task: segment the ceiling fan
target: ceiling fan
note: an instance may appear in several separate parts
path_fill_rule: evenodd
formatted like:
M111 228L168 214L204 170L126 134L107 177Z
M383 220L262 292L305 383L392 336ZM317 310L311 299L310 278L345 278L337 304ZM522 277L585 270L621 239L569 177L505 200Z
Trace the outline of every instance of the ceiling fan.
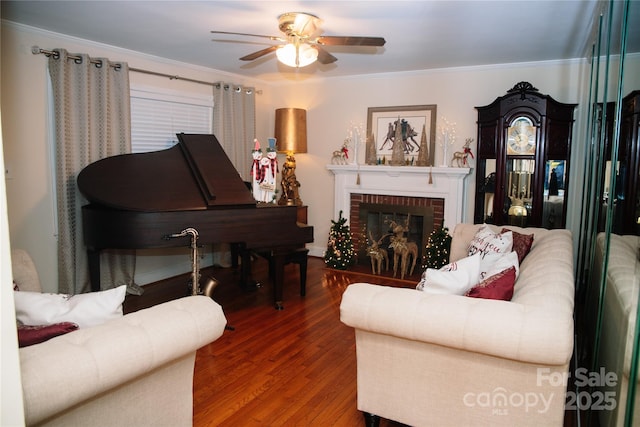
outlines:
M370 46L377 47L384 46L386 40L381 37L339 36L322 36L320 26L321 20L315 15L299 12L289 12L278 16L279 28L285 35L280 37L245 33L222 31L210 31L215 34L226 34L258 37L280 42L285 44L271 46L244 56L239 60L250 61L257 59L275 51L279 61L291 67L304 67L316 61L322 64L329 64L334 62L338 59L327 51L323 46Z

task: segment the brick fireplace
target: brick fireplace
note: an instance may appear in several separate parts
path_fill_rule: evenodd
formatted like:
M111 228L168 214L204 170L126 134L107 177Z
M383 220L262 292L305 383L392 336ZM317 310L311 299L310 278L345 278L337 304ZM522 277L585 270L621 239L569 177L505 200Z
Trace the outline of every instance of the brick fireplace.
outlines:
M420 238L419 247L426 244L425 237L430 233L432 228L444 225L451 229L464 218L465 187L464 179L470 172L469 168L400 166L360 165L328 165L327 168L335 175L334 196L334 215L337 219L341 211L348 220L356 249L360 249L366 242L361 228L363 220L361 213L363 206L369 211L373 205L374 212L379 212L385 222L392 216L402 221L410 216L422 218L417 221L424 230L415 233ZM376 229L378 235L384 232Z

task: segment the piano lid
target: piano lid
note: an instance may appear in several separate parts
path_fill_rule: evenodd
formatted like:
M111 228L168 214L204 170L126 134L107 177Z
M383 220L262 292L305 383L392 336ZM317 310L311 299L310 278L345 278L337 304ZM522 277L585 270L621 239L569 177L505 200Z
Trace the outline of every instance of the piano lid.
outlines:
M179 143L168 149L154 152L118 155L102 159L85 167L78 176L77 181L80 192L92 203L115 209L151 212L212 209L225 208L256 207L256 201L214 135L196 134L177 134Z

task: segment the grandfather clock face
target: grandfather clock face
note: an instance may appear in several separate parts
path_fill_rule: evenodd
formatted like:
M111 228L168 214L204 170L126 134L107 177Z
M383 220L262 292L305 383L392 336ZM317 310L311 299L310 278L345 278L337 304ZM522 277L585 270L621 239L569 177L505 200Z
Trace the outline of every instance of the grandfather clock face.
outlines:
M507 131L507 155L534 155L536 150L536 128L528 117L521 116L514 119Z

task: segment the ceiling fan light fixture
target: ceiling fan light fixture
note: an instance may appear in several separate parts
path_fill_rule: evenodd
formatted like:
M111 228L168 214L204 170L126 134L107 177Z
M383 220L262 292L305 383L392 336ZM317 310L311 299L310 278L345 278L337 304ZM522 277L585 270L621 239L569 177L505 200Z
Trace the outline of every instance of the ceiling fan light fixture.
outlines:
M289 12L278 16L279 29L285 35L280 37L266 35L214 30L210 33L221 34L233 34L243 36L266 38L270 40L285 43L281 45L272 45L239 58L242 61L252 61L275 52L278 60L283 64L292 68L298 68L305 67L317 61L321 64L325 65L333 63L338 60L324 46L365 46L380 47L385 45L385 39L381 37L349 36L322 36L323 30L319 27L322 21L315 15L299 12Z
M317 60L318 52L315 48L307 44L301 44L289 43L276 49L276 55L279 61L288 66L296 68L303 67L311 64Z

